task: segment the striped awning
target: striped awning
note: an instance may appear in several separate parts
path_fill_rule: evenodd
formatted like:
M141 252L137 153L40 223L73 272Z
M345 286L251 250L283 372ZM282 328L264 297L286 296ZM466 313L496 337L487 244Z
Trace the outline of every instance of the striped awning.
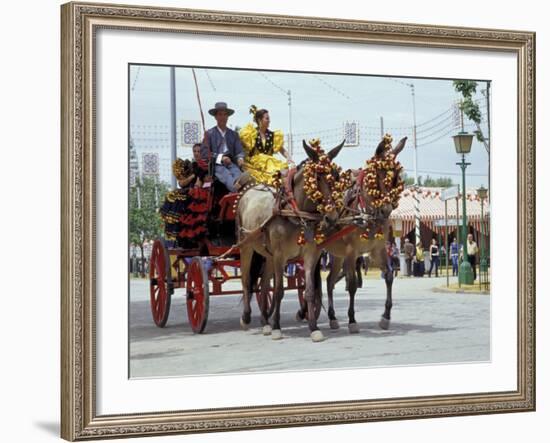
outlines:
M414 195L418 195L419 205L420 221L434 231L443 234L444 230L444 226L438 226L440 222L444 220L445 216L445 203L441 198L441 192L443 188L435 188L419 187L418 192L413 188L404 189L399 202L399 206L392 212L390 219L395 228L405 234L413 230L415 222ZM468 224L473 226L475 230L480 231L482 227L481 212L481 202L475 190L468 190L466 197L466 211ZM454 222L453 229L456 224L457 214L460 221L462 217L462 199L460 195L458 202L458 215L457 212L457 199L448 200L447 205L447 214L450 224ZM483 232L489 232L490 207L486 199L483 203L483 213L484 217L483 228Z

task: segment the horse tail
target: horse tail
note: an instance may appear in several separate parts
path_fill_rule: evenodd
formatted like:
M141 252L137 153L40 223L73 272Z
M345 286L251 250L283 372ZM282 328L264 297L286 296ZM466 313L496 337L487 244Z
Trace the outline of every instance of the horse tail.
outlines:
M259 291L259 286L258 281L263 272L264 267L266 259L261 255L254 251L251 262L250 271L250 282L249 293L251 294L255 289Z
M254 251L251 259L249 284L248 291L249 297L252 297L252 293L256 290L260 290L258 281L263 272L264 266L266 261L264 257ZM244 297L244 293L240 300L243 301Z

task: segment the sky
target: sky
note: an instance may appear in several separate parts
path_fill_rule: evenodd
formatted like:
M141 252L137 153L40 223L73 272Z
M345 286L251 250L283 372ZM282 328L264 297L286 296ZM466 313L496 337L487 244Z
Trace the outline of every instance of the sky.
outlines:
M451 136L460 130L458 113L452 109L461 96L453 89L452 80L388 77L361 75L303 73L272 71L252 71L195 67L197 84L204 115L206 128L214 126L216 121L206 112L218 101L225 101L236 112L229 119L229 127L241 127L252 121L248 110L252 104L270 111L271 129L279 129L288 135L291 122L293 137L293 159L298 162L305 157L301 139L320 138L322 146L327 150L343 141L343 126L345 121L356 121L360 127L359 146L344 148L335 161L345 169L361 167L372 155L381 138L381 116L383 120L384 131L393 135L395 145L402 136L408 136L408 143L399 158L409 176L414 176L413 101L410 84L414 84L417 132L417 167L419 176L451 177L456 184L460 182L460 169L456 164L459 158L455 151ZM129 69L130 133L140 157L142 152L158 152L161 159L161 177L170 173L170 67L133 65ZM201 120L196 88L191 67L176 67L176 120L179 128L182 120ZM487 186L488 156L484 146L474 138L472 149L466 160L471 163L467 170L467 188ZM486 131L486 100L480 91L486 87L485 82L479 82L477 95L483 116L482 130ZM181 145L178 133L178 157L191 157L191 149ZM475 128L465 117L465 129L471 133ZM289 89L292 102L289 110Z

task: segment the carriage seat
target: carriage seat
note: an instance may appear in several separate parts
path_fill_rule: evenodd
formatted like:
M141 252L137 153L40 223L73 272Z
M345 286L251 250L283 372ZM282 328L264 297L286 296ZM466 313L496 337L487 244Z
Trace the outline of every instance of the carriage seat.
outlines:
M223 196L219 202L220 209L218 215L218 220L221 221L235 220L235 209L234 207L236 202L239 195L238 193L230 193Z

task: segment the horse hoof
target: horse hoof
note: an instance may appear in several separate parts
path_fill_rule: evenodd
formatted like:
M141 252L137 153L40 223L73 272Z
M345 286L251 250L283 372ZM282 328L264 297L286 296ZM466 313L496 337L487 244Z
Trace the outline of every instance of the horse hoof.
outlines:
M282 333L280 329L273 329L271 334L271 338L274 340L279 340L283 338Z
M333 319L335 320L330 320L329 324L331 329L339 329L339 323L337 319Z
M357 323L350 323L348 326L349 333L352 334L359 333L360 331L359 327Z
M297 322L302 322L305 318L305 314L304 316L300 310L298 312L297 310L296 316L296 318L295 316Z
M380 328L384 330L388 330L390 325L390 320L383 317L381 317L381 319L379 323Z
M320 330L314 330L310 335L313 342L321 342L325 340L325 338L323 334Z
M272 327L270 325L267 325L263 326L262 332L264 336L267 336L272 334Z
M246 331L247 330L249 329L249 325L248 324L244 322L242 318L240 318L240 325L242 329Z

